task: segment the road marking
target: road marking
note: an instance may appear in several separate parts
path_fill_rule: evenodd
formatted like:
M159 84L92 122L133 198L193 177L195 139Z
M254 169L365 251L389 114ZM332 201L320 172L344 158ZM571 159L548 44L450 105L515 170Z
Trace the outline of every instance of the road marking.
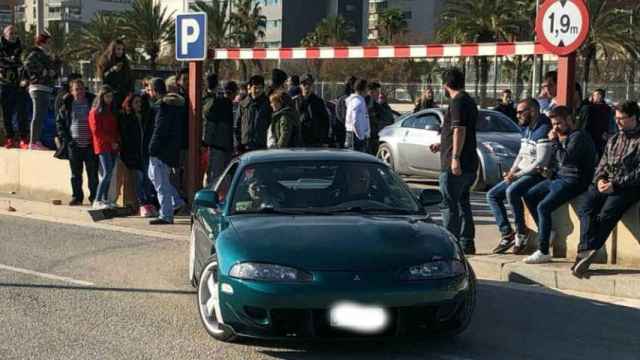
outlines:
M6 265L0 264L0 270L5 270L24 274L36 276L48 279L53 280L61 281L83 286L95 286L95 284L93 283L55 275L15 267Z

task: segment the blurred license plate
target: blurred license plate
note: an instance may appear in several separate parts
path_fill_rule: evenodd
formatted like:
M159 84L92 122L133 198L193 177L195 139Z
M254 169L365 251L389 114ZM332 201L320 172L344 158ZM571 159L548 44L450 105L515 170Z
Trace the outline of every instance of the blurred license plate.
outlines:
M361 305L356 303L345 302L337 304L331 308L329 314L330 322L330 326L342 329L365 333L375 333L383 331L387 326L389 320L389 316L385 308L378 306Z

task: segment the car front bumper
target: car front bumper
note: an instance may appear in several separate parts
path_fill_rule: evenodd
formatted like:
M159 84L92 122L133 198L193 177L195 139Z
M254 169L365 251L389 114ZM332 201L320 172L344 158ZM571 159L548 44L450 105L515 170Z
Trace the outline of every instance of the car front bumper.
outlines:
M359 274L343 272L316 273L313 283L306 284L281 284L247 281L221 276L219 284L227 284L226 289L233 288L233 294L220 292L220 304L224 324L240 336L257 338L274 339L363 337L363 335L334 328L329 323L329 309L337 303L344 301L383 307L389 315L389 321L384 330L372 336L393 336L417 334L423 334L434 328L434 324L450 319L462 305L472 291L467 274L454 278L411 283L401 283L377 278L368 273ZM356 274L361 280L354 280Z

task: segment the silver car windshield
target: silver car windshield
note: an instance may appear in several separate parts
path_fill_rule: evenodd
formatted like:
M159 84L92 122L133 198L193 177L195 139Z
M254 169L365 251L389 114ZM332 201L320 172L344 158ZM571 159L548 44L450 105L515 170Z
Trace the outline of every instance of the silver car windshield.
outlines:
M259 164L244 168L233 196L232 213L278 213L291 214L307 212L332 214L338 212L408 214L421 214L425 211L418 203L405 183L387 167L381 164L362 162L306 162L297 161Z

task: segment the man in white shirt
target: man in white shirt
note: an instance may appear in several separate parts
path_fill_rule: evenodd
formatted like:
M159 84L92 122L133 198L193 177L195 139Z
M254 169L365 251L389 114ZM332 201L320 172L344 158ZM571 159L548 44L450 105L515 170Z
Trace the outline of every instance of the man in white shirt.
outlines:
M346 135L345 148L367 153L368 145L368 141L370 137L370 124L367 106L364 98L367 88L367 80L361 79L355 83L355 93L349 96L346 100L346 107L347 105L345 126L346 130Z

